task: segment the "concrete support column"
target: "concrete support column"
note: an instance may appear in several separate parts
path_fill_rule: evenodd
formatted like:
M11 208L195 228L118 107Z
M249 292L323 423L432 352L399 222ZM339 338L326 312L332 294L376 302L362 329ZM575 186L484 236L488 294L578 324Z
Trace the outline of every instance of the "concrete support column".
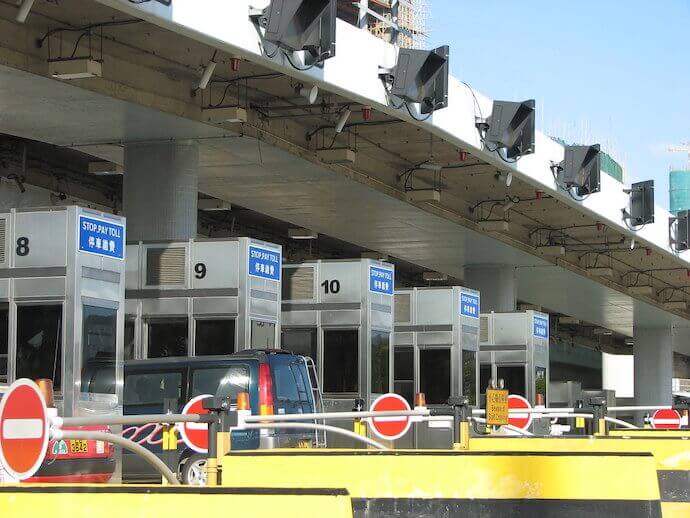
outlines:
M198 144L192 141L127 144L125 148L125 169L123 190L124 198L124 213L127 218L127 239L132 241L147 240L185 240L197 237L198 164L199 160Z
M634 389L636 405L664 405L672 403L673 351L672 330L670 326L657 328L648 328L635 325L634 330Z
M484 267L469 267L465 268L465 282L468 287L478 290L481 294L481 312L510 312L516 310L517 298L517 288L516 271L514 267L508 266L488 266Z

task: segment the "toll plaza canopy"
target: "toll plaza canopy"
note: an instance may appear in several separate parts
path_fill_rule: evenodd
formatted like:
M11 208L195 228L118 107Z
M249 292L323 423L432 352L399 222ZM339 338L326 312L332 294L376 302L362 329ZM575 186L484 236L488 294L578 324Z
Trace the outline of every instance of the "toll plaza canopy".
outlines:
M625 185L603 174L601 192L579 200L557 186L551 166L564 160L564 146L538 132L533 153L511 164L486 148L474 123L490 115L493 101L453 76L449 79L448 106L426 118L390 103L379 71L396 65L397 47L343 20L336 20L337 53L318 68L292 62L285 53L267 54L249 9L265 7L266 0L184 0L135 2L128 0L64 0L59 4L37 3L24 24L15 22L16 5L0 4L0 132L76 149L122 166L125 145L160 140L195 140L199 146L199 191L325 234L462 279L469 268L491 266L515 268L517 298L631 336L634 326L674 328L679 336L689 327L686 286L690 269L687 253L676 253L669 243L669 213L656 206L655 221L640 228L629 228L621 213L630 200ZM99 75L61 82L50 76L51 64L85 54L101 64ZM207 88L197 89L203 69L212 60L219 64ZM438 199L412 198L409 192L426 189L440 192ZM341 133L333 130L345 108L353 112ZM224 107L243 108L245 115L216 117ZM318 99L312 104L299 92L318 86ZM451 60L458 65L462 59L451 51ZM242 59L236 70L232 58ZM675 349L683 352L680 339Z

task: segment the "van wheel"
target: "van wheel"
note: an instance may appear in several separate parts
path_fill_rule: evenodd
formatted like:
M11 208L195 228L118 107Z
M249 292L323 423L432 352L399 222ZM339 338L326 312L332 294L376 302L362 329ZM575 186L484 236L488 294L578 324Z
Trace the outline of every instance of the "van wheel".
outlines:
M190 455L181 467L180 471L181 475L182 483L186 485L201 486L207 486L206 461L206 457L202 454L197 454Z

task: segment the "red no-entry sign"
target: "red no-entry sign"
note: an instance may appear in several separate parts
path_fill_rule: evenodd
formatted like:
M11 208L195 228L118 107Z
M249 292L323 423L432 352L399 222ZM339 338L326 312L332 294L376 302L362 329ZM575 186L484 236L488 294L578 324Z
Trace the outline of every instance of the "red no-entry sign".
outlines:
M186 445L193 450L199 453L207 453L208 449L208 424L202 423L180 423L178 427L181 437ZM206 394L194 397L186 404L182 411L182 414L206 414L209 412L202 407L204 399L214 397L211 395Z
M680 429L681 425L681 417L680 413L673 409L665 409L661 410L657 410L653 416L651 422L654 429Z
M5 470L14 478L21 480L32 477L45 459L49 438L49 427L45 402L35 383L27 379L20 379L13 383L0 402L0 462Z
M386 440L394 440L400 438L409 430L411 423L409 416L391 416L389 417L375 417L370 419L372 431L380 438ZM410 407L407 401L402 397L393 393L389 393L381 396L376 399L371 406L370 411L374 412L381 411L410 411Z
M509 424L519 429L526 430L531 425L532 419L532 414L527 412L523 413L519 412L514 412L514 410L520 410L531 409L531 406L527 399L519 395L508 395L509 419Z

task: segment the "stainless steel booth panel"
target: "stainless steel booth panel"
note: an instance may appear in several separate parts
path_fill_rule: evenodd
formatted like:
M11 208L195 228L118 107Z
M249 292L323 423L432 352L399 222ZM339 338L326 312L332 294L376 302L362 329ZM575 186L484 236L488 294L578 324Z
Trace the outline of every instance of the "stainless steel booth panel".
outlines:
M133 328L131 335L135 345L127 350L134 352L136 358L145 358L154 355L192 355L227 354L249 348L273 348L279 346L281 303L281 276L282 250L280 246L248 238L206 240L200 239L181 242L158 242L129 244L128 249L127 280L128 318ZM151 332L152 326L163 326L166 321L170 323L168 332ZM179 346L170 348L158 341L173 342Z
M296 265L285 265L283 269L283 331L282 346L299 353L313 356L317 366L319 381L324 393L324 406L327 410L352 411L356 398L363 398L367 408L375 397L390 390L392 378L392 338L394 266L373 260L309 261ZM361 446L330 433L328 437L329 446L340 447ZM373 281L374 269L385 270L388 284L384 287L383 281ZM335 423L335 425L352 430L352 420Z

